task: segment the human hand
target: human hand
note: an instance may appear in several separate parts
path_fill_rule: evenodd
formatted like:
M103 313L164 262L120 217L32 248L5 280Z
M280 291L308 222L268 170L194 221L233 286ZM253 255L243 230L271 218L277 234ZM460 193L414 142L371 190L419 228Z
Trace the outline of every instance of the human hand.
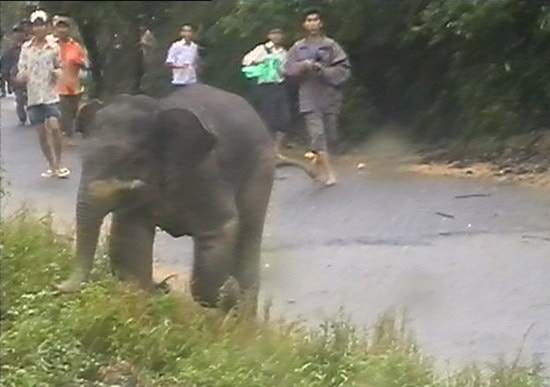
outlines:
M50 72L50 81L51 83L55 83L60 79L62 75L62 71L60 68L56 68Z
M24 85L28 82L28 78L25 74L19 73L15 75L14 80L17 84L22 86Z
M310 60L306 60L302 62L302 71L307 72L315 72L320 70L321 69L321 65L317 62Z

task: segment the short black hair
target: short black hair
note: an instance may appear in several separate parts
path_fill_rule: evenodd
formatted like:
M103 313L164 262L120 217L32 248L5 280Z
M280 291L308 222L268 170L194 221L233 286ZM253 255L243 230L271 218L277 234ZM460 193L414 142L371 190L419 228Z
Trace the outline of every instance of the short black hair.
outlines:
M321 10L318 8L308 8L303 12L302 16L304 21L308 16L313 15L317 15L322 21L323 17Z
M277 26L270 29L269 28L268 34L274 34L276 33L283 34L284 32L283 28Z
M63 26L68 27L66 28L70 27L70 25L69 21L65 19L60 19L62 20L58 20L55 24L55 26L61 26L59 25Z

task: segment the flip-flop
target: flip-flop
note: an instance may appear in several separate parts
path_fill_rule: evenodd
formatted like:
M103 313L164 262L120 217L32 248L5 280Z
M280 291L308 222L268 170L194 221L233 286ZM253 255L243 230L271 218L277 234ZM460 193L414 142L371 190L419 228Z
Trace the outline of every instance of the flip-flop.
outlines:
M70 174L70 170L68 168L62 167L57 170L57 177L62 178L68 178Z
M41 176L47 178L53 177L57 175L53 170L49 169L47 171L42 173Z

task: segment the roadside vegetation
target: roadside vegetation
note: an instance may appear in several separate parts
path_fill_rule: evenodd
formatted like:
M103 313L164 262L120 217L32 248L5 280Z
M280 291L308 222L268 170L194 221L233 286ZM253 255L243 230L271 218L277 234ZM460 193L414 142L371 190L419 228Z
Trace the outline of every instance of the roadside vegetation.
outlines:
M30 211L25 210L2 223L1 355L2 359L1 372L3 386L257 386L500 386L544 386L539 366L500 365L482 370L474 367L449 375L440 374L420 352L395 318L385 315L374 328L364 332L356 329L343 318L327 322L314 331L289 322L250 321L235 313L224 315L198 307L185 295L176 294L151 296L116 281L109 275L105 257L97 260L92 282L80 294L57 296L52 292L52 285L66 276L69 271L71 248L69 239L54 232L51 216L39 218Z
M94 86L89 90L94 96L107 97L118 92L132 92L140 73L138 41L140 25L149 25L159 43L146 59L141 89L151 94L162 94L169 88L169 73L163 64L168 46L175 39L182 22L193 22L199 27L198 40L204 60L204 80L209 83L245 95L248 85L239 72L241 58L250 48L264 39L267 30L275 24L287 29L289 44L301 36L301 13L306 7L317 6L323 9L327 34L342 44L352 59L354 77L348 86L342 117L342 129L350 142L355 143L385 122L397 122L412 129L408 136L423 139L459 138L464 140L489 137L502 138L550 127L548 111L550 107L550 75L546 58L550 57L550 5L548 1L482 0L445 1L439 0L397 1L331 0L215 0L206 2L137 1L119 2L66 1L2 2L2 26L11 26L37 5L52 13L67 13L76 20L78 33L91 55Z

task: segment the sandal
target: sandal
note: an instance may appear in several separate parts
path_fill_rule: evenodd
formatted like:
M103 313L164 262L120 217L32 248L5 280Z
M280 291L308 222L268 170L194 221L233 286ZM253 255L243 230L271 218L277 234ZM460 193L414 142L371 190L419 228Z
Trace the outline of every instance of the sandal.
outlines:
M68 178L70 174L70 170L68 168L62 167L58 169L56 173L57 177L62 178Z
M47 171L42 173L41 176L47 178L53 177L57 175L53 170L49 169Z

